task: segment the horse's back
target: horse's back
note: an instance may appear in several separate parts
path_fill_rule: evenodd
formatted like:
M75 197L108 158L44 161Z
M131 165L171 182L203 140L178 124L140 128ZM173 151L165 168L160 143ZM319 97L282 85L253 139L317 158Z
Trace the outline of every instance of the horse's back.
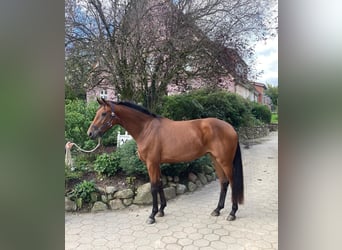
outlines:
M178 160L185 161L192 160L201 156L207 153L211 153L218 150L217 148L227 149L231 145L235 145L237 140L237 134L232 126L226 122L215 118L208 118L183 121L174 121L164 118L161 122L158 131L158 136L160 144L160 148L162 149L162 158L171 163L176 157Z

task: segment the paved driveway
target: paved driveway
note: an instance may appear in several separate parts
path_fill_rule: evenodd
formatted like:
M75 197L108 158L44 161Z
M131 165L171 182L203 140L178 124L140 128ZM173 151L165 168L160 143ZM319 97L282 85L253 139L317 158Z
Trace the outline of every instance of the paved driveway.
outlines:
M247 150L242 145L242 151L245 179L245 204L239 206L236 221L225 221L231 208L230 197L230 188L227 195L226 208L222 210L220 217L213 217L209 215L217 204L219 196L219 181L214 181L194 192L182 195L173 200L168 201L168 205L165 211L165 217L156 217L157 223L149 226L145 222L151 211L151 206L141 207L134 206L120 211L113 211L83 214L65 214L65 249L170 249L229 249L233 250L243 249L247 250L262 249L278 249L278 132L273 132L268 136L261 139Z

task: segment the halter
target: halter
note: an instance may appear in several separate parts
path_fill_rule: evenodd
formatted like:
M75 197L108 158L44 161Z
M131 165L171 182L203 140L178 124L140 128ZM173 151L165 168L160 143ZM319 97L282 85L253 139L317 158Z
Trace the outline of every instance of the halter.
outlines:
M110 120L101 125L98 129L97 126L93 125L94 128L100 130L101 133L102 131L102 130L107 128L110 129L113 125L112 123L114 118L116 117L114 110L114 109L111 103L110 104L111 112L111 116Z

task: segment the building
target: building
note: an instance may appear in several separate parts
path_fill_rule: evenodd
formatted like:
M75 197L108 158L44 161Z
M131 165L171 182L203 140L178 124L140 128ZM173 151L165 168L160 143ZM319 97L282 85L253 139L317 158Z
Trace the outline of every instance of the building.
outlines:
M271 110L272 103L271 98L264 93L264 92L267 88L265 84L257 82L251 82L251 83L254 87L257 92L257 102L264 105L268 106Z

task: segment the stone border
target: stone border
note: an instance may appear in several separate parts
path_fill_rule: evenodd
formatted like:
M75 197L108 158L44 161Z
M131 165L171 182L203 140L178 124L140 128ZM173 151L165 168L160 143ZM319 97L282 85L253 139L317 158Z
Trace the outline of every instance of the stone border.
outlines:
M80 211L84 212L95 212L109 210L117 210L126 208L132 205L151 205L152 201L151 188L150 183L146 183L136 188L131 188L120 190L113 186L100 187L96 185L96 192L91 193L91 202L82 208ZM177 176L174 177L170 176L162 176L162 179L166 201L174 198L187 192L193 192L197 189L216 179L216 175L213 167L209 165L204 165L202 168L204 172L196 174L191 172L186 180L182 180ZM74 212L78 211L76 202L65 196L65 212Z

